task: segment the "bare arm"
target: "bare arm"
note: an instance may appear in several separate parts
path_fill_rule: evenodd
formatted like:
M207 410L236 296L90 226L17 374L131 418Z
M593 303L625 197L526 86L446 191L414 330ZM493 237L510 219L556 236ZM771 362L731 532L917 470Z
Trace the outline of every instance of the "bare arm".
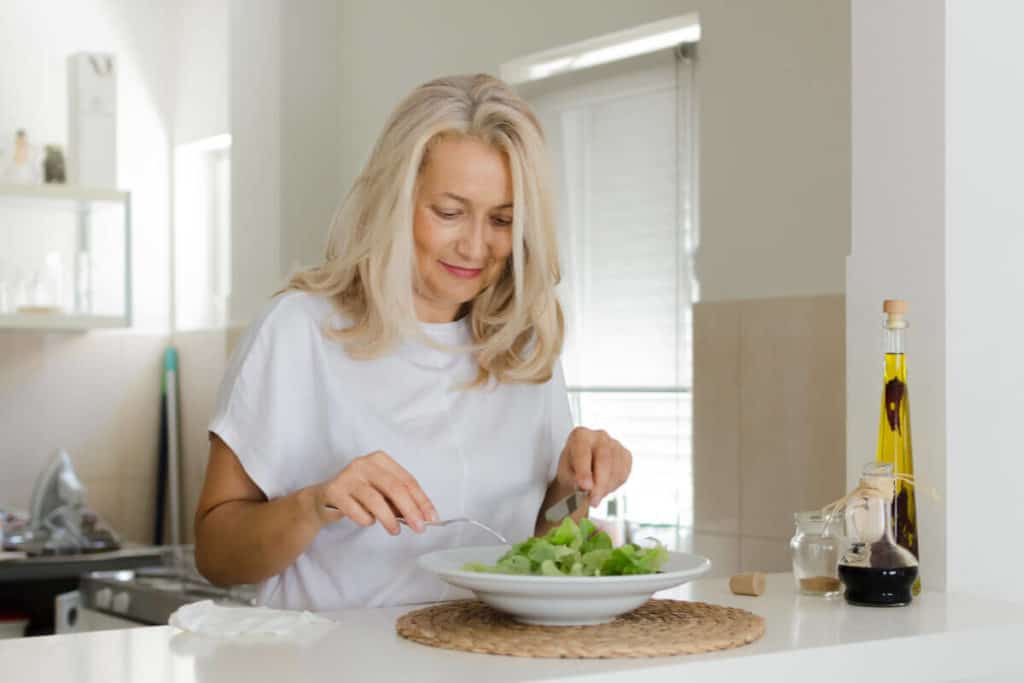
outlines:
M437 518L432 504L413 477L386 454L378 451L355 459L331 480L305 488L270 501L244 470L236 454L217 436L213 434L206 477L196 512L196 568L215 585L229 585L259 582L284 571L306 550L323 526L347 517L364 528L378 522L393 535L400 533L395 511L405 517L417 532L422 532L424 520Z
M233 451L217 435L212 435L210 453L204 484L196 512L196 561L198 570L215 585L227 585L259 582L284 570L305 550L328 519L315 509L315 493L310 487L268 502L265 495L247 474Z

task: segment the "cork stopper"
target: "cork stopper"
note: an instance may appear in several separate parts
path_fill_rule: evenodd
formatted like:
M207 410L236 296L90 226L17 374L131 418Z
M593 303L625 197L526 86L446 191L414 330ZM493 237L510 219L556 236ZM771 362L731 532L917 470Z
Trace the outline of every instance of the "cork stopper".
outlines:
M765 574L758 572L752 572L734 575L730 579L729 586L731 591L736 595L759 596L764 593L765 587Z
M896 314L901 316L906 314L907 310L907 304L905 300L891 299L886 299L883 303L883 312L890 315Z
M886 299L883 303L883 311L886 315L885 326L891 328L900 328L908 326L904 318L907 311L907 304L905 300L893 299Z

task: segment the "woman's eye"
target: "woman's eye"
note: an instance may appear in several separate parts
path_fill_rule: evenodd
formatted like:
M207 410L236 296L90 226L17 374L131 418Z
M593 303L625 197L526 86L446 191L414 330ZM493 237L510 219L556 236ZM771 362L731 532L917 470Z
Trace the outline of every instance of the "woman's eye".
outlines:
M497 226L502 227L507 227L512 225L512 219L498 216L492 218L492 222Z
M440 217L444 219L449 220L453 219L459 216L461 212L457 210L445 210L440 208L434 207L434 212Z

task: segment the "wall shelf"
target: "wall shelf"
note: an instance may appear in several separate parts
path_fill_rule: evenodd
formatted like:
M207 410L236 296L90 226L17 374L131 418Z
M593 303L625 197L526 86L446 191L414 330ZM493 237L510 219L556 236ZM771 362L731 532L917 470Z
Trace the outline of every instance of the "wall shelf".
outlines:
M130 193L114 189L61 184L0 184L0 285L6 285L5 297L0 298L0 330L79 331L130 327L131 322L132 297L131 284L131 228ZM59 308L61 312L22 311L24 305Z
M86 331L96 329L108 329L123 328L128 326L128 322L125 317L111 316L83 315L68 313L55 313L51 314L31 313L13 313L11 314L0 314L0 332L7 330L26 330L67 332Z
M129 192L110 189L61 184L20 184L0 183L0 197L9 198L33 199L81 202L107 201L118 202L128 202Z

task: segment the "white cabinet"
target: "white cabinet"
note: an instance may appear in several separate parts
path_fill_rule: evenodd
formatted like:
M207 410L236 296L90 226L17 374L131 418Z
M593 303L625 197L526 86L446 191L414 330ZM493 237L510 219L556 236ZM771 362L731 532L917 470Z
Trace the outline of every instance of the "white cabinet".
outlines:
M131 321L131 217L129 192L64 185L20 185L0 184L0 329L75 330L128 327Z

